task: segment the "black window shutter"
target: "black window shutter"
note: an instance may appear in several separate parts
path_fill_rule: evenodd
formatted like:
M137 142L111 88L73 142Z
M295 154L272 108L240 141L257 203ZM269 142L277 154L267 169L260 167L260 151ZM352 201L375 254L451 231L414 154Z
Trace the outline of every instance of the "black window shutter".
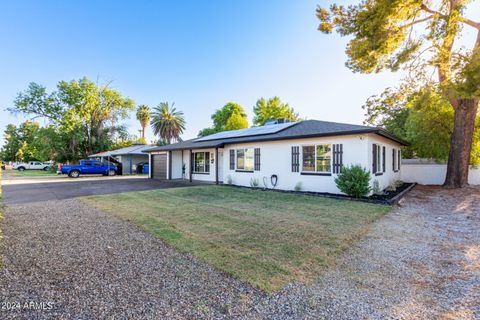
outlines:
M256 171L260 171L260 148L255 148L254 151L254 170Z
M333 144L333 173L336 174L340 173L341 169L341 168L343 165L343 144Z
M291 149L291 154L292 160L291 158L292 168L292 172L299 172L299 146L292 146Z
M383 146L382 151L382 172L386 172L386 148L387 147Z
M398 150L398 170L400 170L401 164L401 150Z
M396 169L396 149L393 148L392 151L392 170L395 171Z
M373 144L372 155L373 160L372 163L372 173L376 173L377 171L377 145L375 144Z
M230 170L235 170L235 150L231 149L229 152L230 154Z
M210 172L210 152L205 152L205 172Z

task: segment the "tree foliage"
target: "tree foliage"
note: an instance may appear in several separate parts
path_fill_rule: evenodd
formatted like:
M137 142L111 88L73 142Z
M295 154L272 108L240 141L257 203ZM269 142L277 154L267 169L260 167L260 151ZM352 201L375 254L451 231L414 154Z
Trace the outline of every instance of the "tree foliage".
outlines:
M412 157L429 158L441 162L447 161L449 153L454 123L454 111L449 102L435 86L426 86L415 90L403 88L394 89L388 88L379 96L370 97L364 107L366 114L365 124L379 126L409 142L410 146L403 148L403 157ZM472 165L480 165L480 119L477 119L470 161Z
M247 115L243 107L238 104L231 102L229 102L221 108L216 110L214 114L212 114L211 118L213 122L213 127L207 128L201 130L198 135L199 137L208 135L223 131L236 130L245 128L249 128L248 127Z
M276 96L267 100L263 97L259 99L253 109L254 115L255 115L253 121L254 125L260 126L264 125L267 121L282 118L286 118L293 122L299 120L299 116L289 104L281 102L280 98Z
M136 117L137 119L140 123L142 129L141 132L141 139L145 140L145 128L149 125L151 117L151 112L149 106L145 105L139 105L136 112Z
M0 159L6 161L17 161L17 153L20 147L22 142L19 135L17 131L17 127L13 124L8 124L5 130L3 135L4 139L4 144L1 149L0 154Z
M185 129L185 125L186 123L184 119L183 112L179 111L175 108L173 103L171 107L169 106L168 102L162 102L153 109L151 125L155 135L159 135L161 139L165 139L169 144L173 141L181 141L180 136Z
M465 16L466 8L472 1L465 0L427 1L417 0L367 0L347 7L333 3L329 9L317 7L317 16L320 20L319 30L325 33L331 33L334 29L341 35L350 37L346 50L348 58L346 64L353 72L374 73L386 70L396 71L403 67L409 74L405 82L417 89L434 84L443 101L448 101L453 111L453 125L445 185L456 187L465 186L468 182L468 170L475 131L475 127L480 91L480 23L472 20ZM474 28L478 35L471 51L454 45L461 36L463 27ZM432 77L435 72L437 76L436 80Z
M16 113L20 113L32 119L42 118L49 122L47 126L39 131L37 142L43 141L40 160L48 156L48 160L67 161L73 161L86 157L90 154L109 149L125 128L117 123L121 120L127 118L130 111L133 111L134 103L130 98L125 98L117 91L109 87L109 84L99 85L85 78L68 82L64 81L59 81L56 91L48 93L45 87L32 82L25 91L18 94L14 101L14 106L7 110ZM26 159L28 152L22 146L21 151L22 157Z

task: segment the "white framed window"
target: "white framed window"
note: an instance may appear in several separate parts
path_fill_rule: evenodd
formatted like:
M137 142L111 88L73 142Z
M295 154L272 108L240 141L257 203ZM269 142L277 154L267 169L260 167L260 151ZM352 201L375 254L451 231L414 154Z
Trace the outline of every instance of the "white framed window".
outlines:
M210 170L209 161L210 152L194 152L193 155L194 166L193 167L193 173L209 173Z
M316 145L308 145L302 146L302 172L328 173L332 173L331 162L331 144L320 144Z
M376 175L382 175L386 170L386 146L381 145L377 144L373 144L373 155L372 162L373 164L372 173Z
M254 171L254 149L252 148L243 148L241 149L236 149L236 170L243 171Z

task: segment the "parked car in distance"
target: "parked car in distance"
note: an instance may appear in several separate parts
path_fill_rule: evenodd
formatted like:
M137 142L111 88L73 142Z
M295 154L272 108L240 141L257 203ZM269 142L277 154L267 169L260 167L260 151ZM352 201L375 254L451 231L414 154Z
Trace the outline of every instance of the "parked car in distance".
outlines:
M29 161L31 162L20 163L16 163L13 165L13 169L16 170L22 171L27 170L44 170L46 171L50 165L51 164L46 163L43 163L39 161Z
M97 174L101 174L107 176L112 176L117 175L118 171L117 167L113 165L105 164L103 162L96 160L80 160L79 165L64 165L60 166L58 173L62 174L66 174L72 178L77 178L81 175Z

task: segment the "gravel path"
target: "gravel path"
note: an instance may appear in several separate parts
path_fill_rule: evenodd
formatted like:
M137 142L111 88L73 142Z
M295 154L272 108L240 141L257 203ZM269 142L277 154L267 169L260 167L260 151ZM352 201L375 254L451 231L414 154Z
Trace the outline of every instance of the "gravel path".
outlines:
M395 318L410 319L449 318L480 319L480 192L480 188L470 188L463 190L445 190L438 188L417 187L393 212L373 225L369 234L342 256L336 265L324 273L317 282L309 285L291 284L277 294L267 295L204 264L187 255L178 253L161 242L130 224L85 206L77 200L51 201L9 207L2 222L3 236L3 268L0 272L0 308L12 307L11 303L20 302L20 309L0 311L0 319L17 318L33 319L53 317L68 319L113 318L147 319L172 318L243 318L247 319L284 318L372 319Z

